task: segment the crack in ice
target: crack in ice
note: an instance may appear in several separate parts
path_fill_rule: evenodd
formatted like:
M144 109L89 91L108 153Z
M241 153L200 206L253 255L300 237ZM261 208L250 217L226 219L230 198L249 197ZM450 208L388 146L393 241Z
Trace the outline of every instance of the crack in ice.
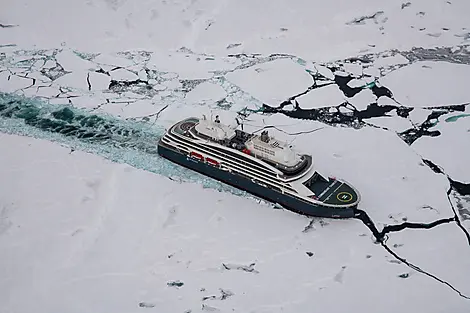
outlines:
M470 300L470 297L465 295L456 288L449 283L430 273L424 270L403 258L399 256L392 250L386 245L387 238L386 234L392 232L396 231L400 231L407 228L416 228L429 229L440 225L444 223L457 222L458 219L454 218L444 219L433 222L428 224L414 223L408 223L408 222L398 225L386 226L380 233L375 225L366 212L359 209L357 209L355 218L360 220L370 229L376 240L385 250L395 258L401 262L405 264L412 269L425 275L441 283L446 285L459 295L461 297Z
M466 236L469 245L470 247L470 234L467 230L461 223L457 210L455 210L455 208L450 198L450 194L452 190L453 187L451 187L447 192L447 198L454 213L454 219L459 228L463 231Z
M436 276L424 270L412 263L401 257L392 250L383 242L381 244L384 249L394 257L401 262L405 264L410 268L429 277L430 277L436 281L449 287L461 297L465 299L466 299L470 300L470 297L464 294L448 282L443 280Z

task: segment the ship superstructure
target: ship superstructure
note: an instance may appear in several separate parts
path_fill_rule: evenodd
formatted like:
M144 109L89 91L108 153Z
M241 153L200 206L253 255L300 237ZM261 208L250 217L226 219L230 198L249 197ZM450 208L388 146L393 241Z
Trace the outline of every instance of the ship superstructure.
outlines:
M158 150L160 154L170 160L268 200L279 204L287 209L308 215L334 217L352 217L354 208L360 200L359 193L351 186L345 182L329 177L325 177L315 170L312 156L298 151L288 143L270 136L267 130L262 131L259 135L222 124L217 117L215 121L191 117L174 124L159 141Z

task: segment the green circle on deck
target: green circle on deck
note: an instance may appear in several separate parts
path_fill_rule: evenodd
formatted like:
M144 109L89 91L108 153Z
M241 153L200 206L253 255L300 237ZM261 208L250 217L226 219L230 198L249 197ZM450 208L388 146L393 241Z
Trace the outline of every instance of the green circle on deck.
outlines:
M348 192L341 192L337 194L337 199L342 202L350 202L353 198L352 194Z

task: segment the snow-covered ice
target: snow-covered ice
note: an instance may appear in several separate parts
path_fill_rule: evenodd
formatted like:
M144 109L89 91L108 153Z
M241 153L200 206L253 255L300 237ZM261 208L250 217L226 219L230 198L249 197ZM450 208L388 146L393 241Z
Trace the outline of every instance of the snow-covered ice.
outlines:
M226 75L227 79L250 94L254 97L263 102L270 105L276 105L288 99L290 96L298 94L306 90L313 82L312 78L302 67L295 63L290 59L280 59L256 66L231 72Z
M73 71L75 72L67 73L59 78L54 82L60 85L64 85L75 89L85 90L89 88L88 79L87 80L88 75L88 71Z
M428 312L441 312L449 307L458 313L466 306L453 292L420 274L415 274L406 279L397 276L411 271L402 264L395 264L379 245L374 245L360 221L316 220L308 230L309 218L261 205L246 199L189 184L183 187L163 177L124 165L118 165L95 156L77 151L70 154L68 149L40 140L0 134L0 144L10 146L8 153L0 154L1 162L10 166L2 170L2 177L11 183L1 188L2 208L0 246L6 258L0 260L2 310L17 312L31 311L52 312L82 312L86 310L140 312L142 302L164 312L200 311L203 304L223 311L288 312L304 311L313 304L330 312L359 311L377 311L378 302L362 300L361 294L378 299L381 312L393 312L406 306L411 312L419 309L424 301L429 304ZM441 226L452 234L456 245L440 244L437 257L462 247L464 237L450 226ZM440 274L448 273L448 280L465 289L465 276L452 275L452 266L446 262ZM458 271L467 276L465 259L455 260L451 258L446 261L459 264ZM225 300L216 300L221 294L221 289L232 295ZM175 281L184 283L180 288L166 285ZM413 230L420 233L423 240L427 240L425 230ZM403 236L397 236L397 243L405 242Z
M469 103L469 97L466 91L467 83L470 79L470 65L462 65L445 62L417 62L408 66L390 73L381 80L382 84L394 91L395 98L403 105L414 107L431 107L453 104Z
M458 228L453 225L443 224L435 228L432 232L426 233L426 231L409 229L392 235L388 243L398 255L406 256L407 261L414 264L418 264L421 269L429 271L440 277L446 277L446 281L452 282L452 285L461 290L462 293L467 294L470 292L470 285L467 283L470 278L470 274L467 269L470 265L470 249L468 249L468 242L464 233ZM416 278L416 272L408 271L404 271L411 276L406 279L411 279ZM433 243L429 245L423 245L422 242L428 240ZM449 240L453 242L453 246L448 244ZM436 253L441 253L440 257L436 257Z
M405 131L410 128L412 126L409 120L396 116L396 114L392 113L387 116L372 118L368 119L368 123L372 125L380 127L397 132L401 132Z
M112 70L110 73L111 79L115 80L126 81L134 81L138 79L138 78L137 74L125 69L115 69L117 70Z
M369 104L374 103L377 101L376 97L369 89L365 89L357 94L353 97L347 99L348 103L352 104L357 110L365 110ZM361 86L366 85L364 84L366 83L362 82Z
M467 91L470 78L470 6L467 0L394 2L366 0L296 1L199 0L161 1L92 0L81 2L66 0L3 0L0 15L0 312L187 312L379 312L469 312L470 208L470 98ZM223 122L235 126L237 117L249 132L265 127L272 134L311 154L320 173L345 179L360 190L362 199L356 219L342 220L310 218L276 208L272 204L168 162L156 155L155 144L168 126L186 117L219 115Z
M185 51L180 51L179 53L171 54L166 54L154 53L148 63L149 69L155 69L159 71L170 72L176 72L181 79L203 79L212 77L211 72L218 71L229 71L235 69L236 65L240 65L240 61L236 59L231 59L216 58L204 55L197 55L190 53L185 53Z
M64 50L57 54L55 58L58 64L59 64L63 67L65 71L85 71L96 68L96 64L93 63L78 56L77 54L70 50Z
M445 173L454 179L466 183L470 183L470 166L469 162L470 158L470 109L466 113L456 112L440 118L436 126L430 129L439 131L441 135L435 138L425 137L419 139L413 145L413 149L425 158L431 160L444 169Z
M7 71L4 71L0 72L0 79L2 82L2 91L7 92L16 92L21 90L22 89L32 85L32 79L27 78L18 76L19 75L12 75Z
M295 99L298 101L300 108L305 109L318 108L335 106L339 105L345 101L343 93L339 89L337 85L327 85L314 90L303 95Z
M210 104L223 100L227 95L226 93L220 85L208 82L204 82L199 84L193 89L186 94L186 100L188 104L197 104L201 105Z
M110 77L104 74L93 72L89 72L89 81L91 86L91 90L95 91L104 90L108 89L111 79Z
M325 125L318 123L314 125L309 122L302 126L303 122L289 123L289 119L280 115L273 115L273 122L268 118L263 119L265 125L276 125L283 133L276 129L269 131L277 136L291 142L300 149L313 155L317 168L326 175L341 178L349 182L361 191L362 201L361 207L365 209L374 221L384 224L390 222L390 216L404 217L411 221L424 221L428 222L440 218L434 212L421 209L427 205L440 209L448 215L453 214L446 196L448 183L445 177L436 175L427 167L422 164L421 158L400 139L395 133L375 128L366 128L359 130L330 127L320 128ZM288 136L289 133L296 133L295 136ZM320 129L311 133L307 132L315 129ZM261 120L257 125L263 125Z

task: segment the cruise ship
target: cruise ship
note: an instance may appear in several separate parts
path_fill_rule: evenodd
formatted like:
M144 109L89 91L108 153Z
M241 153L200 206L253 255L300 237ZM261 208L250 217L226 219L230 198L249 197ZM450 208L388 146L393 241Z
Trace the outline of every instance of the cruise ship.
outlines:
M243 190L287 209L304 215L333 218L349 218L354 216L354 211L360 200L360 196L357 190L349 184L342 180L320 174L316 169L311 155L301 153L285 142L270 136L266 129L259 134L251 133L221 123L217 115L216 120L192 117L180 121L170 127L158 143L158 153L166 159L225 183Z

